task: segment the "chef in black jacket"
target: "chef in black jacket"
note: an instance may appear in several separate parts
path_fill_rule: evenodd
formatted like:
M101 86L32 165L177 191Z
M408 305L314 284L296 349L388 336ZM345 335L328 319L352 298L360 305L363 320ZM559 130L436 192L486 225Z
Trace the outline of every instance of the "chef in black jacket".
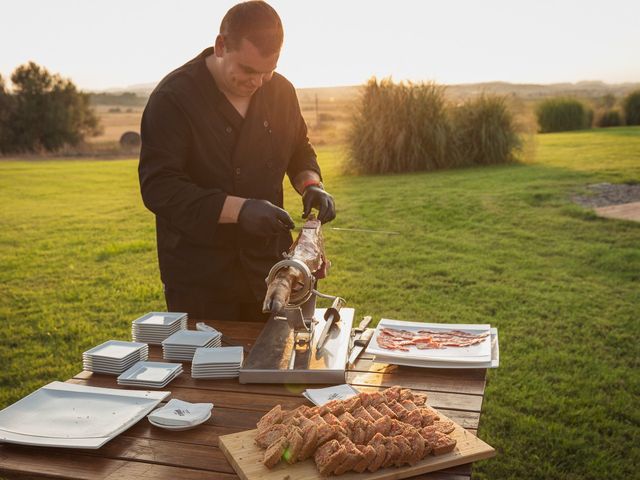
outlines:
M144 205L155 214L159 263L168 311L187 311L191 318L251 321L265 321L261 306L266 290L265 279L271 267L291 245L294 222L283 208L283 180L286 173L295 189L302 195L303 219L315 208L321 221L327 223L335 217L334 199L324 190L315 152L309 141L294 86L275 71L283 39L282 23L274 9L263 1L249 1L232 7L224 17L215 44L165 77L152 92L142 118L139 176Z

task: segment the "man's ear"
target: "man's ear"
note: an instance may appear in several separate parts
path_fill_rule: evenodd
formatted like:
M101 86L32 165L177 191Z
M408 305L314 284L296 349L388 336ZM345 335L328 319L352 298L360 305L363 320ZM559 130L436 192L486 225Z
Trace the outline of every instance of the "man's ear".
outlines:
M216 56L216 57L221 58L223 57L225 50L225 44L223 35L218 34L215 41L214 52Z

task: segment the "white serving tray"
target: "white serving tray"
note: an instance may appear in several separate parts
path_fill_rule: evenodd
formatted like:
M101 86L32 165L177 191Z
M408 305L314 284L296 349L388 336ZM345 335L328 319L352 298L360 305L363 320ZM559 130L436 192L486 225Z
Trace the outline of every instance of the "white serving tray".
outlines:
M443 361L434 361L418 360L406 358L402 358L380 355L375 355L374 362L416 367L425 368L463 369L476 368L495 368L499 367L499 348L497 328L491 328L491 343L492 347L491 360L486 362L478 363L449 362Z
M391 328L416 332L420 330L434 330L438 331L461 330L473 333L490 333L490 325L427 323L381 319L365 352L370 354L399 359L417 361L438 361L472 363L486 363L491 361L491 340L489 335L481 344L465 347L445 347L441 349L419 349L414 346L409 346L409 352L388 350L380 347L376 344L382 328Z
M169 395L168 391L153 392L147 391L102 388L61 382L53 382L44 386L10 406L0 411L0 442L4 442L40 446L97 449L144 417Z

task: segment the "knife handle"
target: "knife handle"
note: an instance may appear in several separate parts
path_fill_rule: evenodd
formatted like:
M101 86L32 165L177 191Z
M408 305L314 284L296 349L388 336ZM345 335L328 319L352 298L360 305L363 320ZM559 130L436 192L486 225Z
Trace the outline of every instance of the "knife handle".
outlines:
M327 308L324 315L325 320L329 321L332 316L332 320L336 322L340 320L340 309L344 306L346 302L343 298L339 297L335 297L331 306L331 307Z
M367 328L370 323L372 319L372 317L370 316L365 316L362 321L361 321L356 329L358 331L363 331Z
M372 337L374 333L375 329L371 328L367 328L361 335L359 338L354 341L354 344L360 346L367 346Z

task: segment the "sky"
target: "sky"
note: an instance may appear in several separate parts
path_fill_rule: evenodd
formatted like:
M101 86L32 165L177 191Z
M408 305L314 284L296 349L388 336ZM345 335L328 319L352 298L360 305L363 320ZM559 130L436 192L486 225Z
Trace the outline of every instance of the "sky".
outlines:
M640 1L622 0L439 0L271 0L270 4L280 13L285 29L285 42L277 70L300 88L360 84L372 76L391 77L395 80L430 81L446 84L504 81L516 83L549 83L600 80L610 83L640 82L640 40L639 32ZM74 81L81 89L94 91L157 82L170 71L192 58L214 42L223 14L237 1L219 0L108 0L15 0L3 2L0 12L0 74L6 79L17 66L31 60Z

